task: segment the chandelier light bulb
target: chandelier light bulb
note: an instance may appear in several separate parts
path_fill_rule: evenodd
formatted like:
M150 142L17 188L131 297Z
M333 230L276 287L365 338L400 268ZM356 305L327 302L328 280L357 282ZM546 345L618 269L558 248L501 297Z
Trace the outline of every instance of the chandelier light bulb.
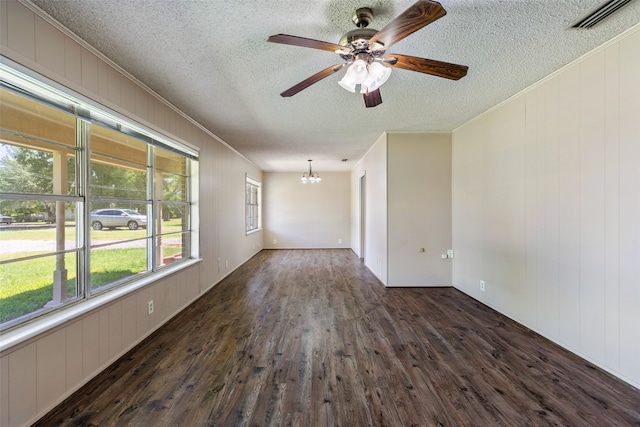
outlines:
M321 179L318 173L314 173L312 170L311 164L312 160L308 160L309 164L309 172L304 172L301 181L304 185L308 182L312 184L321 181Z

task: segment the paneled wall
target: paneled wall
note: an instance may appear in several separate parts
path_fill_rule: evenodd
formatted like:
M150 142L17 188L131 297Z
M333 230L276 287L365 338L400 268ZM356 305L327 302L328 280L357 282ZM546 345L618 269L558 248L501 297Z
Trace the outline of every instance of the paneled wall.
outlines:
M322 182L302 184L300 180L302 172L264 172L262 186L263 193L263 211L264 247L276 249L289 248L350 248L350 174L346 172L325 172L313 170L321 175Z
M632 30L453 132L453 225L455 250L454 283L456 287L638 387L640 381L640 177L640 26ZM480 280L485 281L485 292L480 290Z
M447 133L416 133L383 133L372 147L351 171L351 221L352 249L363 258L366 266L387 286L452 286L452 259L441 259L452 246L451 213L451 135ZM364 205L364 216L361 210L361 178L365 178ZM364 247L361 247L360 229L364 221Z
M199 189L200 218L198 232L202 262L71 319L62 325L0 352L0 426L29 425L82 385L257 252L262 246L262 232L245 237L244 210L245 173L260 180L263 174L251 163L184 115L139 84L76 39L17 1L1 0L0 5L0 54L50 79L170 137L200 149L200 166ZM147 316L146 306L149 299L154 299L155 312Z
M451 154L452 150L451 133L387 133L387 204L388 226L388 286L452 286L452 259L442 259L442 255L452 248Z
M354 167L351 172L351 201L352 211L357 212L352 218L351 224L353 248L360 257L364 257L364 263L383 283L387 283L387 184L387 134L383 133L364 156ZM360 205L360 178L365 175L366 185L364 197L365 237L364 247L360 247L360 238L359 234L361 214Z

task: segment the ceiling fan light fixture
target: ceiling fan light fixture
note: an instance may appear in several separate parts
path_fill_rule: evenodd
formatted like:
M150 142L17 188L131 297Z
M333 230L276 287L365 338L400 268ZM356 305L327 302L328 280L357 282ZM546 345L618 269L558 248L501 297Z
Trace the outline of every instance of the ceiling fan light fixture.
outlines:
M373 78L377 83L377 87L382 86L386 82L390 75L392 70L389 67L385 66L378 62L374 62L369 65L369 76Z
M376 90L385 83L388 79L391 73L391 68L387 67L383 65L378 62L374 62L369 65L369 73L367 78L361 85L361 93L365 94Z
M366 80L368 76L368 67L367 63L362 59L358 59L347 69L347 74L351 74L352 77L356 84L360 84Z
M346 90L350 92L355 93L356 82L354 80L348 73L337 83Z

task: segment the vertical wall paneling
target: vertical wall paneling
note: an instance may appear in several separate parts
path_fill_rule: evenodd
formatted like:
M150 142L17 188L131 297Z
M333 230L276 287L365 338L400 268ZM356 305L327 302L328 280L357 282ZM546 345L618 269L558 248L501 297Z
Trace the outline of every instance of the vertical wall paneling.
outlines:
M447 133L388 133L387 166L388 258L388 286L450 286L452 282L452 259L441 259L442 254L446 254L448 249L452 249L451 224L451 135Z
M82 48L77 42L68 37L65 37L64 49L65 67L65 78L79 87L82 87Z
M557 79L552 79L539 86L541 97L541 121L538 125L541 130L541 138L539 142L542 148L541 157L541 181L544 204L540 219L543 227L543 239L539 256L541 268L540 281L541 290L538 294L540 307L540 325L542 330L554 339L558 339L558 320L560 307L559 300L558 280L559 262L559 226L558 151L558 116L557 93Z
M531 303L524 306L520 314L522 321L539 329L542 319L542 315L538 309L541 305L543 288L540 283L541 263L539 258L541 254L540 250L544 237L541 225L540 216L544 211L542 193L544 189L541 184L541 176L538 171L543 144L541 136L542 124L541 118L543 106L539 90L533 90L526 95L525 124L525 201L525 274L526 280L525 299Z
M639 284L640 272L640 191L640 133L640 58L640 29L620 42L619 101L619 115L620 207L620 304L619 308L620 324L620 370L626 375L640 383L640 341L637 336L640 325L640 288Z
M102 60L98 59L97 68L98 66L98 89L97 93L102 99L109 100L109 71L110 67Z
M4 1L0 1L0 52L2 52L5 46L8 46L8 30L9 26L8 21L8 13L9 2Z
M104 365L107 364L111 357L109 343L109 307L104 307L106 308L99 312L99 317L98 334L101 338L99 342L99 357L100 365Z
M580 64L580 107L579 111L580 143L579 159L580 167L580 184L578 188L580 195L580 273L579 277L580 287L580 349L600 362L604 362L604 295L605 226L604 161L605 157L604 144L604 51L591 56Z
M82 383L83 375L83 351L82 347L83 343L83 321L72 323L64 329L66 342L65 353L65 369L66 377L65 388L63 392L70 389L74 389ZM53 402L54 401L57 396L54 396Z
M9 356L0 357L0 425L9 426L9 376ZM0 10L0 16L5 11ZM2 6L0 1L0 9Z
M455 286L636 386L640 386L640 342L637 331L640 327L640 262L640 131L640 27L616 41L595 51L454 131L453 171L455 270ZM489 231L501 229L500 222L524 224L521 250L498 232L492 235ZM496 168L519 163L523 164L522 185L517 184L517 173L510 177L492 171ZM512 269L511 284L493 287L494 274ZM495 195L500 178L512 181L513 191ZM488 277L486 292L477 292L477 278ZM522 121L521 138L508 125ZM496 256L504 251L512 253L511 258ZM523 208L510 210L509 205Z
M100 327L100 315L98 311L82 319L82 364L83 377L86 378L96 373L100 365L100 342L101 338L99 333Z
M606 364L617 370L620 370L620 326L619 305L620 291L619 287L620 279L620 190L619 139L620 129L618 125L620 112L619 105L619 45L615 44L606 50L604 80L605 159L604 157L605 179L605 255L604 263L605 273L605 295L604 299L605 313L604 335L605 339L604 353Z
M63 394L66 388L66 332L62 329L49 334L36 342L36 354L37 358L36 377L37 387L36 391L37 411L45 411L49 409L51 402L55 401L56 397Z
M35 60L35 14L15 1L7 2L7 47L15 52L19 52L21 56L31 60Z
M137 312L136 325L138 329L138 336L140 337L144 336L146 332L150 329L151 325L147 309L146 308L150 297L148 288L138 290L135 295L136 296Z
M135 112L137 116L148 122L150 121L151 116L149 112L149 106L150 96L145 90L140 87L136 86L135 95ZM182 138L188 141L188 138Z
M136 314L137 308L135 295L129 295L121 302L122 308L121 337L123 348L129 348L136 342L138 337L137 332L137 318Z
M383 133L376 141L365 155L354 167L351 171L352 188L358 188L360 178L366 171L365 224L365 233L364 264L370 270L386 285L387 281L387 255L388 251L387 232L387 134ZM351 224L352 229L356 226L359 230L359 217L352 217L355 222ZM359 193L351 193L351 197L357 200L351 204L358 203Z
M136 87L134 83L130 80L125 78L120 78L120 99L121 105L126 111L135 112L136 108Z
M108 307L108 354L110 359L119 354L122 349L122 303L119 301L112 304Z
M36 17L36 22L35 59L45 67L60 76L65 76L64 36L50 24L40 17Z
M117 71L110 66L107 73L108 84L108 92L107 99L116 105L121 105L121 79L123 79Z
M9 427L19 426L32 419L37 412L37 360L36 343L31 343L9 354L9 395L8 399L9 407Z
M559 236L558 265L558 296L560 302L558 332L559 340L567 346L575 350L579 349L579 343L580 331L579 327L580 311L579 255L580 249L579 209L580 203L579 183L580 178L579 153L580 144L579 137L580 133L578 112L579 108L579 66L573 65L555 78L558 80L558 138L561 142L558 147L558 159L559 179L558 183L559 205L559 228L562 232Z
M91 92L92 93L99 94L99 59L87 51L83 49L81 53L81 71L82 87Z

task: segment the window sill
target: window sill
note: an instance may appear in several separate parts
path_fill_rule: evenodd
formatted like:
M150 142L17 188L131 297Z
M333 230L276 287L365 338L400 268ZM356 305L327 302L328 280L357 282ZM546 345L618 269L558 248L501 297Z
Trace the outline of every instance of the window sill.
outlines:
M9 349L26 341L46 332L51 329L82 316L89 312L114 301L130 293L177 272L183 269L199 263L202 259L191 259L172 267L167 267L162 269L155 274L143 278L137 281L127 284L91 298L81 301L66 308L44 315L15 328L7 330L6 332L0 333L0 354Z
M247 232L246 233L247 236L263 230L262 228L258 228Z

